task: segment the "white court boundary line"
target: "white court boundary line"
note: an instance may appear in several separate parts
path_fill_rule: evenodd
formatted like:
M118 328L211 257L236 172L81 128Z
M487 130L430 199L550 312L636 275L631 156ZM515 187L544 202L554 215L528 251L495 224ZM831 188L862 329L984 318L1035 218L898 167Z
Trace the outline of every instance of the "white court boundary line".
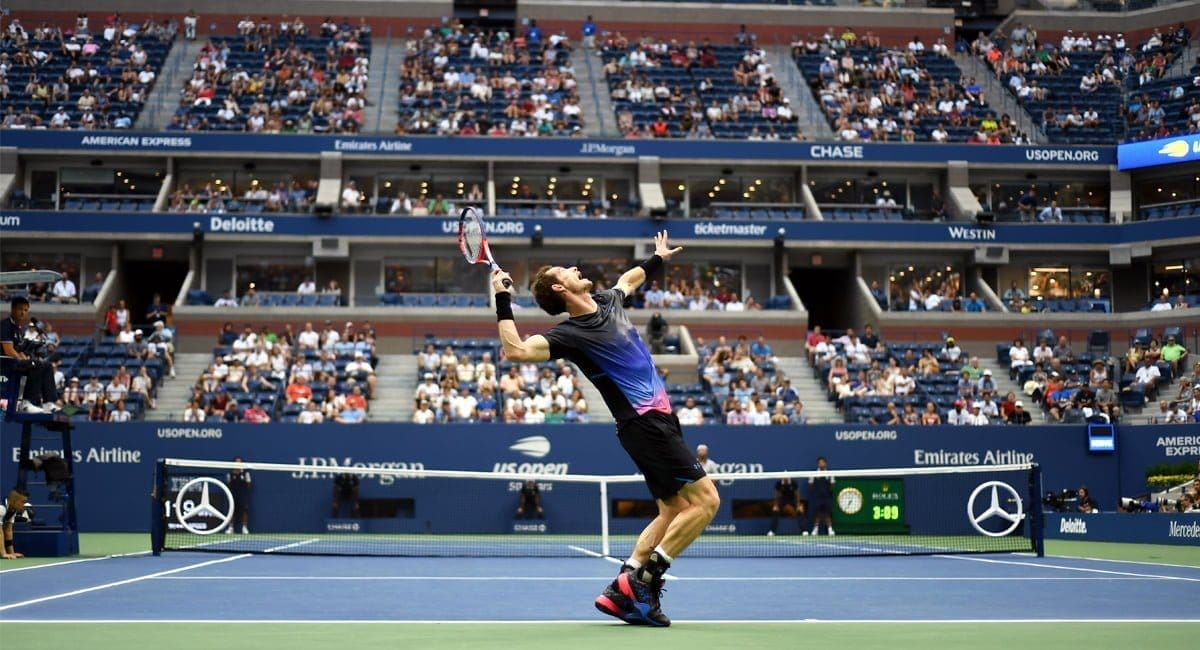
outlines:
M573 545L568 545L568 548L594 558L601 559L619 566L624 566L624 561L618 558L606 555L581 547ZM677 575L667 574L662 577L666 580L673 580L682 579Z
M1023 561L971 557L967 556L943 555L934 555L940 558L996 564L1000 564L1024 566L1039 568L1125 576L1194 582L1200 582L1200 578L1127 572L1084 567L1079 567Z
M0 569L0 575L25 571L50 568L110 559L141 556L151 554L150 550L119 554L115 554L90 558L83 558L58 562L52 562L36 565L6 569Z
M1142 565L1192 569L1200 571L1200 566L1157 562L1130 560L1123 560L1081 556L1059 555L1047 555L1044 557L1059 559L1072 559L1098 562L1119 563Z
M1023 582L1096 581L1105 582L1158 580L1158 577L1080 576L981 576L977 577L961 576L946 577L924 576L909 577L899 576L711 576L707 577L675 577L676 580L688 582L867 582L875 581L894 582L924 581L929 582ZM605 576L557 576L551 577L527 576L449 576L441 575L363 576L227 575L172 575L159 577L153 580L194 581L361 581L365 582L410 581L506 581L566 582L603 580Z
M449 620L443 619L421 620L348 620L342 619L328 620L251 619L237 620L215 619L98 619L94 620L76 619L0 619L0 624L109 625L134 624L270 625L472 625L535 625L592 624L600 626L615 626L613 622L592 618L587 619L531 620ZM1051 624L1108 623L1125 624L1170 623L1200 625L1200 621L1194 619L1148 618L1115 619L1105 618L1088 619L1070 618L1038 619L989 619L783 619L673 620L673 624L703 625L750 624L792 624L815 625L864 624L906 625L947 624L979 625L1034 624Z
M201 567L230 562L252 556L249 554L241 554L233 556L183 566L172 569L107 583L27 600L0 606L0 611L5 611L16 608L107 589L152 579Z

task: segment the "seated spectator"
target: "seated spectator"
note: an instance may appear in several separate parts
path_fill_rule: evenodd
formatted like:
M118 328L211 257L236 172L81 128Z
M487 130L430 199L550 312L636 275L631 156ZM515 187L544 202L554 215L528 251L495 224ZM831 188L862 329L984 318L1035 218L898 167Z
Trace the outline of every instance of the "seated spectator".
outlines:
M270 416L259 403L252 403L242 414L242 420L248 423L268 423L272 420Z
M307 379L303 374L294 378L293 382L287 386L285 393L288 403L304 405L311 401L313 396L312 388L308 384Z
M926 402L925 409L921 414L920 419L920 424L926 426L936 426L942 424L942 419L937 410L936 404L932 402Z
M68 304L72 304L78 302L77 288L68 275L64 273L62 278L57 281L53 286L51 293L54 302Z
M696 405L695 399L690 396L685 400L685 405L679 408L676 413L681 425L697 425L704 424L704 417L701 411Z
M957 362L962 355L962 349L958 346L954 337L947 337L943 347L940 351L939 358L952 362Z
M126 410L124 399L118 399L115 403L113 410L108 413L107 422L129 422L132 418L132 414Z
M1186 361L1188 356L1188 352L1186 348L1178 343L1175 336L1172 335L1167 338L1167 343L1160 349L1160 359L1170 364L1173 376L1179 374L1186 365Z
M335 422L342 424L358 424L366 421L367 415L365 410L348 405L339 411L334 419Z
M1063 214L1061 208L1059 208L1056 200L1052 200L1049 204L1038 213L1037 221L1042 222L1063 222Z
M1136 370L1134 382L1122 390L1129 391L1135 388L1140 388L1147 400L1155 399L1157 394L1157 385L1160 378L1161 374L1157 366L1152 361L1151 357L1145 356L1143 359L1143 365Z
M1151 306L1150 311L1156 312L1159 311L1167 311L1173 309L1173 307L1168 294L1164 291L1159 297L1157 301Z
M750 424L748 415L743 409L743 404L739 401L735 401L732 406L732 409L726 412L725 423L728 425L737 426Z
M969 412L962 423L969 426L985 426L989 424L989 419L982 411L982 404L978 402L971 404Z
M345 375L353 378L360 382L365 382L367 386L367 392L370 396L374 394L377 380L374 370L370 362L366 360L362 350L355 353L354 360L347 364L344 369Z
M183 422L196 423L204 422L207 415L204 409L201 407L200 400L194 399L189 402L188 406L183 413Z
M301 424L318 424L324 422L324 415L319 409L316 402L311 401L304 405L304 409L297 417L297 422Z

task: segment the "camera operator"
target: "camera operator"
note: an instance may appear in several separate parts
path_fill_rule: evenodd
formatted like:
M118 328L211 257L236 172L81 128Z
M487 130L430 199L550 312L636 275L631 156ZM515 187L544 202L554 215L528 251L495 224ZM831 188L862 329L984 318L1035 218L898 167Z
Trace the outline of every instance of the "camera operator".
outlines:
M1085 486L1081 486L1078 490L1077 495L1077 501L1076 508L1078 512L1090 514L1100 513L1099 503L1090 495L1089 489Z
M16 559L24 557L21 553L16 552L13 545L13 521L19 517L28 517L26 510L28 495L25 491L19 488L13 488L8 494L5 500L0 505L0 517L3 539L3 550L0 554L1 559Z
M544 519L545 515L541 500L540 490L534 480L526 480L521 489L519 495L519 502L515 514L516 519L528 519L536 517L538 519Z
M650 350L652 354L663 354L665 351L665 338L669 330L669 326L666 320L660 312L656 311L651 317L647 324L646 330L650 343Z
M30 307L29 301L23 297L14 297L11 302L10 316L0 322L0 351L5 358L6 378L12 382L19 382L21 374L28 375L18 410L25 413L50 413L58 410L57 397L53 367L44 356L42 336L36 319L28 319L34 328L30 331L27 324Z

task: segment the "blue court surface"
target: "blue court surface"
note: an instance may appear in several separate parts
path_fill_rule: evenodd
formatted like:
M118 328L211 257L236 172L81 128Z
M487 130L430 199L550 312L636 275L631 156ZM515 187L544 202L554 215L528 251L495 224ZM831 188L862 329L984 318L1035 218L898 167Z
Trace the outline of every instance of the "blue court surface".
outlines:
M234 555L183 552L154 557L147 554L90 559L4 571L0 580L0 622L212 622L266 621L282 623L349 622L614 622L595 611L591 601L617 572L616 559L594 557L530 559L377 558ZM677 622L817 621L992 622L1069 621L1073 622L1196 621L1200 593L1200 568L1178 565L1009 554L983 555L782 559L680 559L674 566L662 607Z

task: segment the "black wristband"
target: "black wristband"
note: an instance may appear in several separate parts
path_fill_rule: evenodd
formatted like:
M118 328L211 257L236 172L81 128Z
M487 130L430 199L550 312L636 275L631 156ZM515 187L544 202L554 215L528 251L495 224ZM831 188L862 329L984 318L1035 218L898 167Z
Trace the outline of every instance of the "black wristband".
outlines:
M654 274L662 268L664 260L661 256L655 254L639 265L644 270L647 281Z
M4 547L6 552L10 554L14 552L14 544L12 540L5 540Z
M511 294L507 292L502 292L494 294L497 318L498 321L511 320L515 320L514 317L511 304Z

